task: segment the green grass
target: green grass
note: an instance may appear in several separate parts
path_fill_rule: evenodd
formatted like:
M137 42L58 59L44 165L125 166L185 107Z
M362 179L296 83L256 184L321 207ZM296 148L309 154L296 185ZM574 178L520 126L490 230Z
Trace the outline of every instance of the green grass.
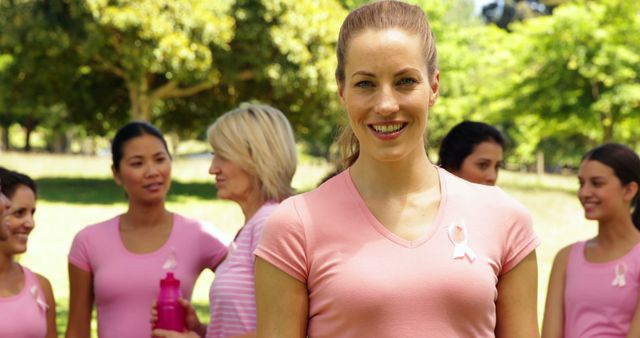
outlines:
M67 254L74 235L86 225L104 220L127 210L123 192L111 179L109 157L67 156L36 154L0 153L0 165L23 171L37 179L40 189L36 218L37 227L31 235L28 252L20 258L22 263L49 278L54 288L58 305L58 323L61 337L66 324L68 291L67 270ZM597 228L585 220L575 194L577 179L573 176L538 175L505 171L500 174L499 185L532 211L535 229L542 240L542 245L538 248L539 276L539 313L542 314L549 273L554 255L560 248L575 241L593 236ZM231 238L242 224L243 219L240 208L233 203L215 199L215 190L212 177L207 174L209 163L208 158L178 158L174 160L172 189L168 201L168 208L173 211L204 220L216 226L224 235ZM299 191L310 190L331 168L322 161L301 155L301 163L294 179L294 185ZM213 278L213 273L205 272L198 280L194 289L193 299L203 320L208 319L208 291Z

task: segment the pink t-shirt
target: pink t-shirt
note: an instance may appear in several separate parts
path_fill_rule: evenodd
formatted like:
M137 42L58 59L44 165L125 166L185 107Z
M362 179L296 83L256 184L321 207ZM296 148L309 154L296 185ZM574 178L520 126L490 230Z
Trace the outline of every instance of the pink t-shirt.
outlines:
M572 244L566 271L564 294L564 338L609 338L626 337L638 302L640 287L640 243L624 256L616 260L604 263L590 263L584 257L584 251L585 241Z
M472 184L439 169L441 202L431 230L420 239L410 241L399 237L380 224L369 210L353 184L348 170L331 179L316 190L285 200L268 220L256 254L306 285L309 293L308 337L495 337L497 284L500 275L512 269L540 243L533 231L529 214L526 209L498 188Z
M264 224L268 216L277 208L278 203L270 202L262 206L256 213L244 226L239 232L235 240L231 243L227 257L216 270L216 275L210 291L211 318L207 332L207 338L222 338L242 335L256 330L256 312L254 282L254 267L255 257L253 253L257 246L262 234Z
M160 280L171 270L181 282L181 290L183 298L190 299L195 281L204 268L215 270L226 255L228 249L198 221L174 213L174 221L170 236L164 245L156 251L145 254L135 254L127 250L122 243L119 231L119 216L98 224L89 226L82 230L75 236L69 255L69 262L79 268L92 273L98 324L98 335L102 338L132 338L151 337L150 314L152 301L157 298Z
M46 311L49 305L46 301L38 280L35 274L25 267L21 265L24 276L24 285L21 291L17 295L9 297L0 297L0 337L39 338L45 338L47 331Z

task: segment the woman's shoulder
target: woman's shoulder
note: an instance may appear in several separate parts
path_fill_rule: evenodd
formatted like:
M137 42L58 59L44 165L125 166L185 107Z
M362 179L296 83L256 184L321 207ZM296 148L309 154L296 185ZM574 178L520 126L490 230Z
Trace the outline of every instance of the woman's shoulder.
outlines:
M76 237L81 236L90 236L101 235L105 232L110 232L113 228L118 226L120 215L118 215L103 221L95 223L90 224L81 229L77 234Z
M348 169L338 173L320 184L315 189L293 196L303 200L333 200L337 197L348 195L350 196L350 192L352 188L351 178Z
M232 240L221 231L217 227L210 223L201 219L194 218L177 213L174 213L174 226L180 227L180 231L174 231L173 233L181 237L190 236L202 237L203 236L208 238L212 236L224 243L228 243Z
M476 204L483 204L487 206L502 207L511 207L524 209L521 203L511 196L498 186L491 186L469 182L448 172L444 169L440 169L441 174L441 178L444 182L446 189L447 196L452 199L457 199L468 200Z

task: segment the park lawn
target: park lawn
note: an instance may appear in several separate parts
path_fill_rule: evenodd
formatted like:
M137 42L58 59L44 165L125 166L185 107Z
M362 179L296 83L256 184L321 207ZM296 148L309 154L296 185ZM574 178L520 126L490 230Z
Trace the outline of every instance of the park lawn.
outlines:
M53 286L58 305L58 323L61 337L66 324L68 292L67 267L66 256L74 235L86 225L104 220L125 211L126 205L122 191L112 182L109 169L110 159L105 157L30 155L14 153L1 153L0 165L26 172L36 178L40 187L36 218L37 227L31 234L28 252L20 258L22 263L49 278ZM500 186L526 206L531 211L535 229L543 242L537 251L539 266L538 302L540 316L543 309L548 277L555 253L561 248L577 240L588 238L595 234L596 226L584 220L581 207L575 196L578 181L575 177L545 175L541 177L536 175L516 172L502 172L499 181ZM215 199L215 189L212 178L207 174L209 159L205 156L195 158L177 158L174 162L173 173L174 181L168 202L168 208L173 211L204 220L216 227L224 237L232 238L243 222L241 211L235 204ZM300 191L312 189L331 168L322 161L302 156L301 163L294 179L294 186ZM208 320L208 291L214 276L211 272L205 272L198 280L194 289L193 299L203 321Z

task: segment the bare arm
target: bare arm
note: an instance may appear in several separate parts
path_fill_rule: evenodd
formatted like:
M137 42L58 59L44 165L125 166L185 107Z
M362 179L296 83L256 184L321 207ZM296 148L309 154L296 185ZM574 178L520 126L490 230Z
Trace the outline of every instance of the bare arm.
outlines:
M626 337L629 338L639 338L640 336L640 297L639 297L636 309L635 308L635 313L632 319L629 331L628 332Z
M48 307L46 311L47 331L46 338L57 338L56 313L56 307L55 300L52 288L50 283L47 278L41 275L36 274L40 286L43 291L46 303L47 303Z
M563 308L564 292L566 269L570 250L570 246L564 248L559 251L555 258L550 275L547 293L546 302L542 330L542 337L547 338L562 338L564 329L564 312Z
M306 285L261 258L256 257L255 280L257 311L257 337L264 338L277 338L281 337L296 338L303 338L307 336L308 313L308 294Z
M537 318L537 262L535 250L528 255L510 271L500 276L497 286L498 292L498 297L496 305L497 316L496 331L496 337L539 337Z
M70 263L68 264L69 273L69 286L70 290L69 311L69 316L65 338L90 338L90 324L94 301L93 278L92 273L83 270Z

